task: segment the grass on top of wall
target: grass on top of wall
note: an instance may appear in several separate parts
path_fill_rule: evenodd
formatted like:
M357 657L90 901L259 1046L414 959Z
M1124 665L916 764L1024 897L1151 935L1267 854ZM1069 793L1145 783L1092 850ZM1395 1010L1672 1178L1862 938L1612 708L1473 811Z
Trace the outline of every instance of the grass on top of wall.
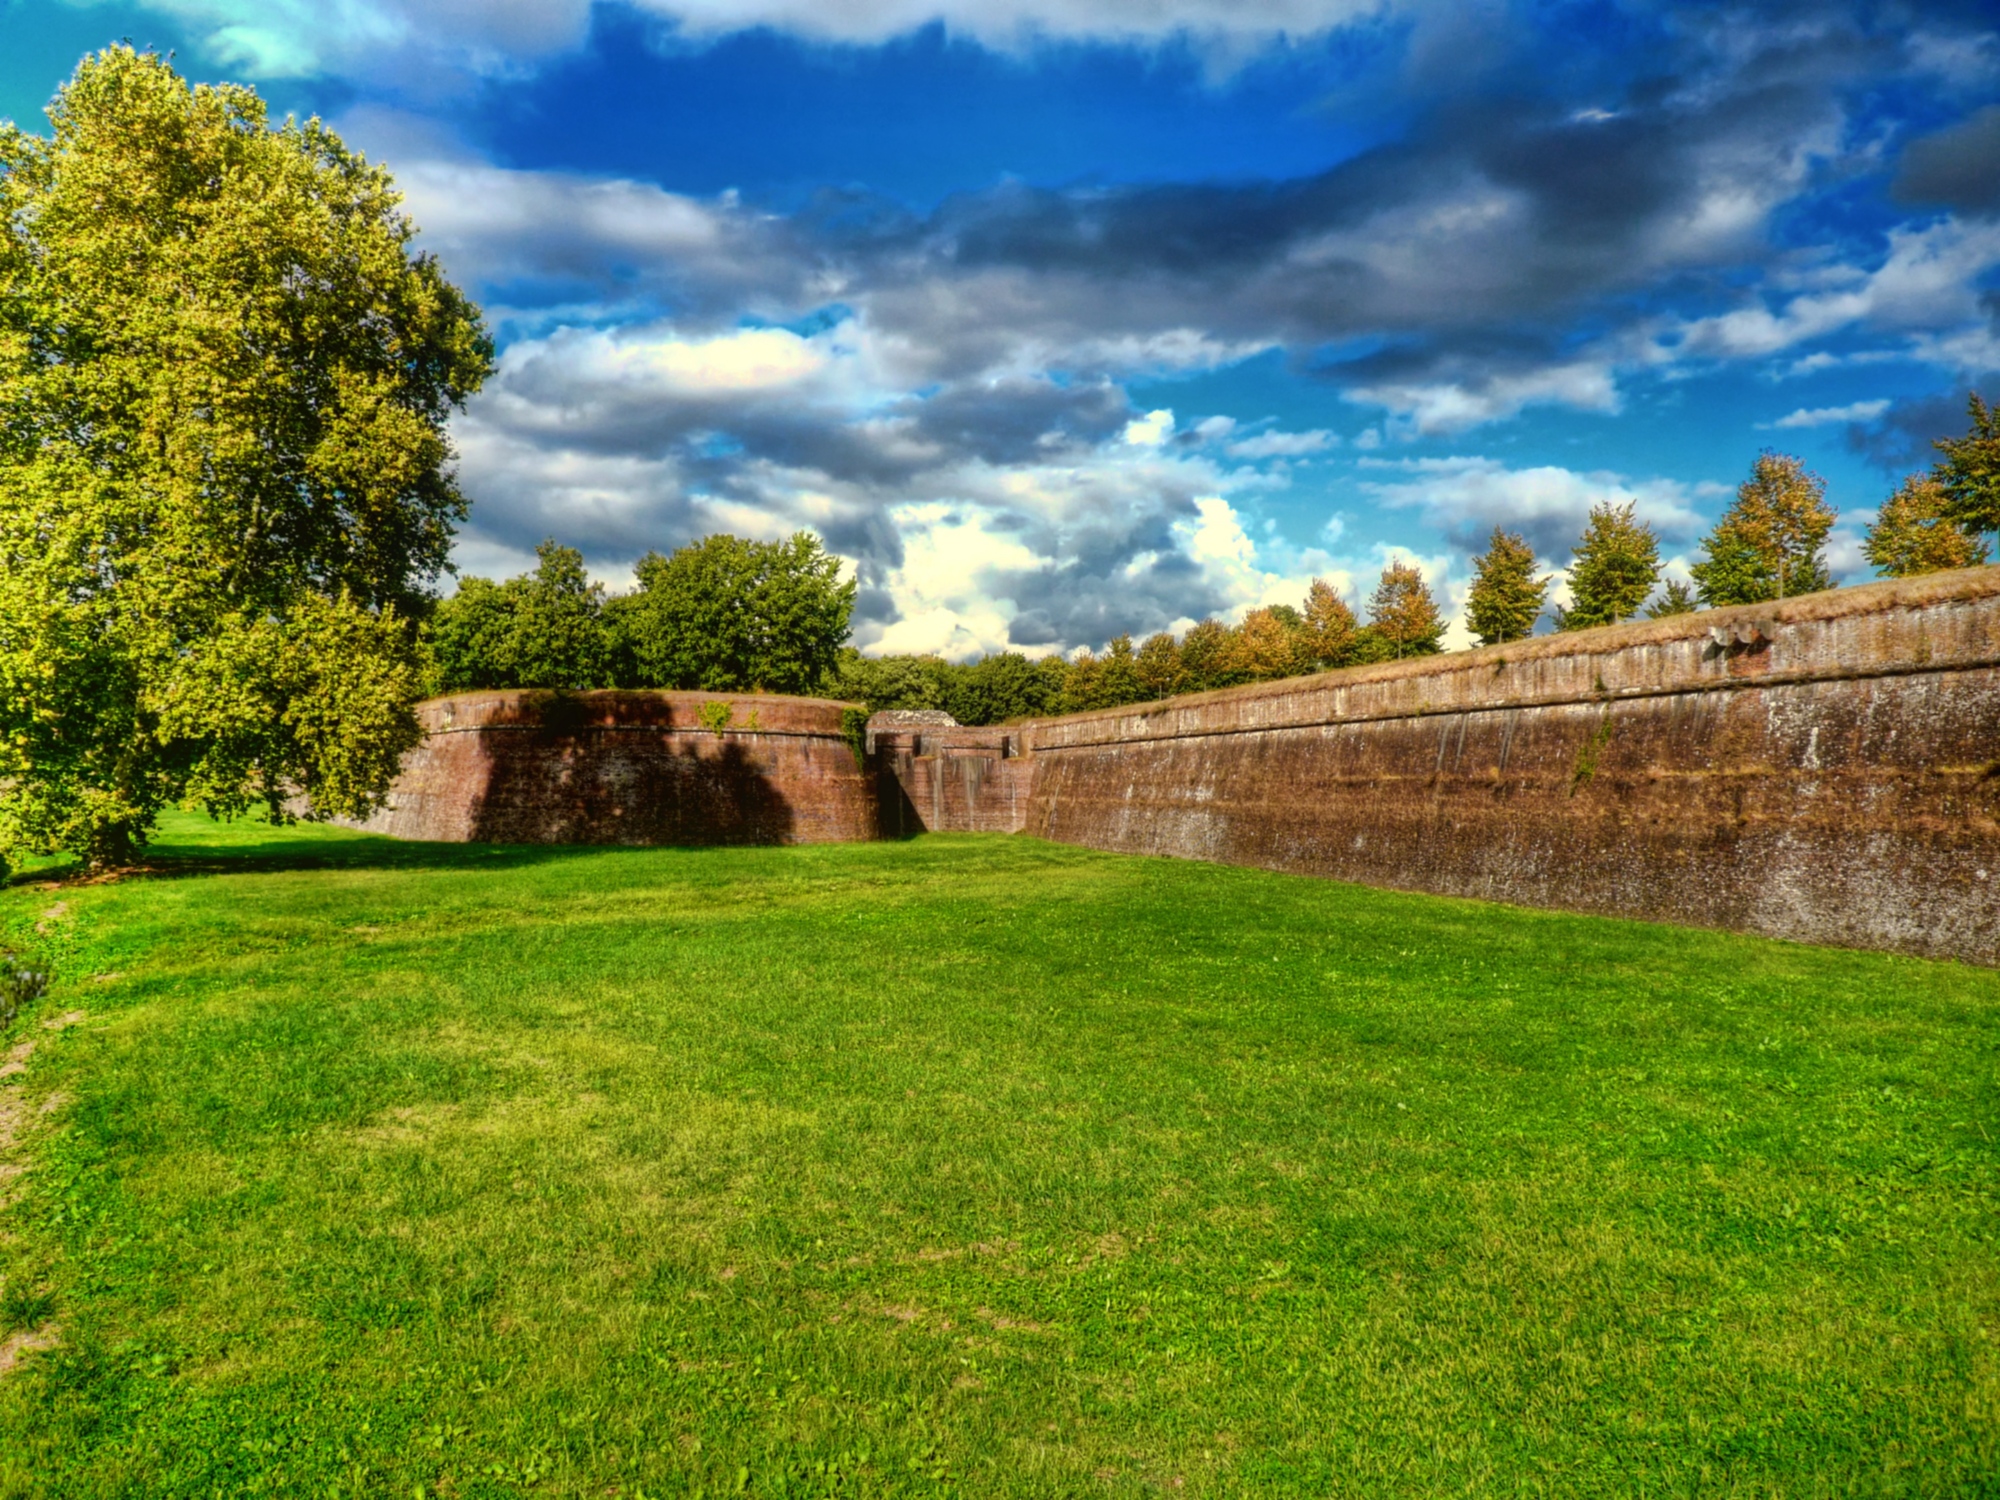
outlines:
M176 818L147 876L54 888L32 874L0 892L0 937L34 941L61 964L59 986L0 1041L35 1049L0 1091L16 1174L0 1182L0 1348L23 1349L0 1383L0 1496L675 1496L680 1495L1991 1494L2000 1467L1999 974L1951 965L1397 894L1254 871L1106 855L1002 836L755 851L451 848Z

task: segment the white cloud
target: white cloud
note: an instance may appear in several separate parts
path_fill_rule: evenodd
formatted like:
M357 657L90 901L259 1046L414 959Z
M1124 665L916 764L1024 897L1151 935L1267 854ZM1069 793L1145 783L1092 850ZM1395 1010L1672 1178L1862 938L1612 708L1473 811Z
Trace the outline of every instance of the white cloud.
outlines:
M1554 465L1512 469L1489 457L1463 457L1395 462L1376 460L1370 466L1409 477L1369 482L1365 487L1387 507L1415 510L1465 552L1482 551L1494 527L1523 533L1549 568L1561 565L1587 522L1589 511L1599 503L1633 504L1636 516L1668 539L1691 536L1704 524L1688 486L1669 479L1632 480L1608 471L1579 472Z
M1225 0L632 0L684 39L701 43L744 31L769 29L836 45L874 45L940 22L952 35L1011 52L1048 40L1150 45L1178 38L1192 39L1223 65L1268 46L1318 37L1350 24L1378 22L1404 7L1395 0L1263 0L1251 7ZM181 21L220 59L257 78L369 73L377 81L384 66L419 81L420 62L445 63L475 74L500 75L581 45L588 31L592 0L140 0L146 8Z
M1174 429L1174 413L1168 409L1158 409L1128 423L1123 431L1123 440L1128 444L1141 447L1159 447L1172 436Z
M1227 450L1235 457L1254 460L1278 457L1286 458L1307 456L1327 451L1338 445L1340 440L1337 434L1325 429L1315 429L1301 432L1267 431L1230 443Z
M1621 403L1611 364L1604 358L1574 361L1518 373L1486 373L1459 381L1388 382L1356 387L1345 393L1348 401L1385 407L1396 421L1391 431L1406 435L1447 435L1515 415L1529 406L1555 404L1585 410L1616 413Z
M1769 428L1782 429L1794 429L1872 420L1887 410L1891 404L1887 398L1861 401L1838 407L1800 408L1773 422L1759 425Z
M1676 352L1683 356L1724 359L1768 356L1857 326L1935 341L1940 334L1954 330L1983 330L1986 320L1980 302L1980 278L2000 263L2000 224L1943 220L1916 228L1902 227L1888 232L1889 249L1879 268L1841 288L1798 295L1775 309L1760 301L1719 315L1690 321L1680 328Z

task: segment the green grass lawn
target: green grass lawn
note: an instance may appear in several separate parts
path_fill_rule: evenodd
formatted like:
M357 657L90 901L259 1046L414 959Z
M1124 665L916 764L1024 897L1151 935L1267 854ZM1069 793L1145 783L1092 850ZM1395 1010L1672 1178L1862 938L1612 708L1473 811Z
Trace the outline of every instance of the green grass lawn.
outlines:
M0 1379L0 1495L101 1496L1742 1494L2000 1494L2000 974L1950 965L1389 893L1239 869L1110 856L1001 836L769 851L452 848L175 818L150 876L52 889L31 873L0 893L0 930L55 957L60 984L0 1044L36 1043L25 1071L0 1083L21 1126L0 1218L0 1340L31 1325L56 1342Z

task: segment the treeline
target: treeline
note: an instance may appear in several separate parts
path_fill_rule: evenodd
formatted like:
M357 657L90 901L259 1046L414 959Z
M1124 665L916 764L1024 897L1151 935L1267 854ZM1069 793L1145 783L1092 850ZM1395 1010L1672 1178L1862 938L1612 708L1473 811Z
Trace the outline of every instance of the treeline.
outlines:
M1034 659L1009 651L960 665L932 656L867 657L845 645L856 589L813 536L801 533L779 544L716 535L665 557L647 554L632 593L610 596L586 579L580 554L547 542L535 573L503 583L468 577L429 623L434 691L511 687L583 688L607 686L826 694L879 709L942 709L969 726L1090 709L1439 652L1447 621L1417 568L1399 561L1383 569L1362 621L1329 583L1315 578L1301 603L1252 609L1237 626L1206 618L1181 635L1119 636L1103 651ZM1658 538L1628 504L1595 506L1571 552L1568 605L1549 606L1553 575L1537 575L1535 553L1522 536L1497 527L1475 564L1466 607L1467 629L1483 646L1527 638L1547 614L1558 631L1785 598L1831 587L1824 549L1837 517L1820 479L1795 457L1766 451L1699 549L1688 580L1662 580ZM1968 436L1937 442L1945 457L1929 472L1909 476L1886 501L1866 536L1863 553L1882 576L1906 576L1984 563L1990 553L1981 533L2000 530L2000 414L1974 395Z
M489 688L583 689L613 687L812 694L830 681L847 638L857 585L839 578L840 563L808 532L768 544L719 534L665 556L650 552L636 564L637 588L612 596L586 576L581 553L548 540L539 547L535 572L500 583L477 577L462 578L457 594L439 604L427 627L434 694Z

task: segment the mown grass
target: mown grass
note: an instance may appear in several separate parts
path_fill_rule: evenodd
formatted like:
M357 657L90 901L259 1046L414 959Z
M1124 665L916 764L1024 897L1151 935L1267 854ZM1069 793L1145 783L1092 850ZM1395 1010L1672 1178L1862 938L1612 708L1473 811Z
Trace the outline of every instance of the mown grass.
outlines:
M28 1173L0 1186L0 1318L60 1332L0 1382L0 1494L12 1496L677 1495L1993 1494L2000 1491L2000 1220L2000 975L1971 968L1449 901L991 837L774 851L456 849L177 819L151 876L52 891L25 877L0 894L0 927L58 957L62 982L0 1045L38 1042L16 1090Z

